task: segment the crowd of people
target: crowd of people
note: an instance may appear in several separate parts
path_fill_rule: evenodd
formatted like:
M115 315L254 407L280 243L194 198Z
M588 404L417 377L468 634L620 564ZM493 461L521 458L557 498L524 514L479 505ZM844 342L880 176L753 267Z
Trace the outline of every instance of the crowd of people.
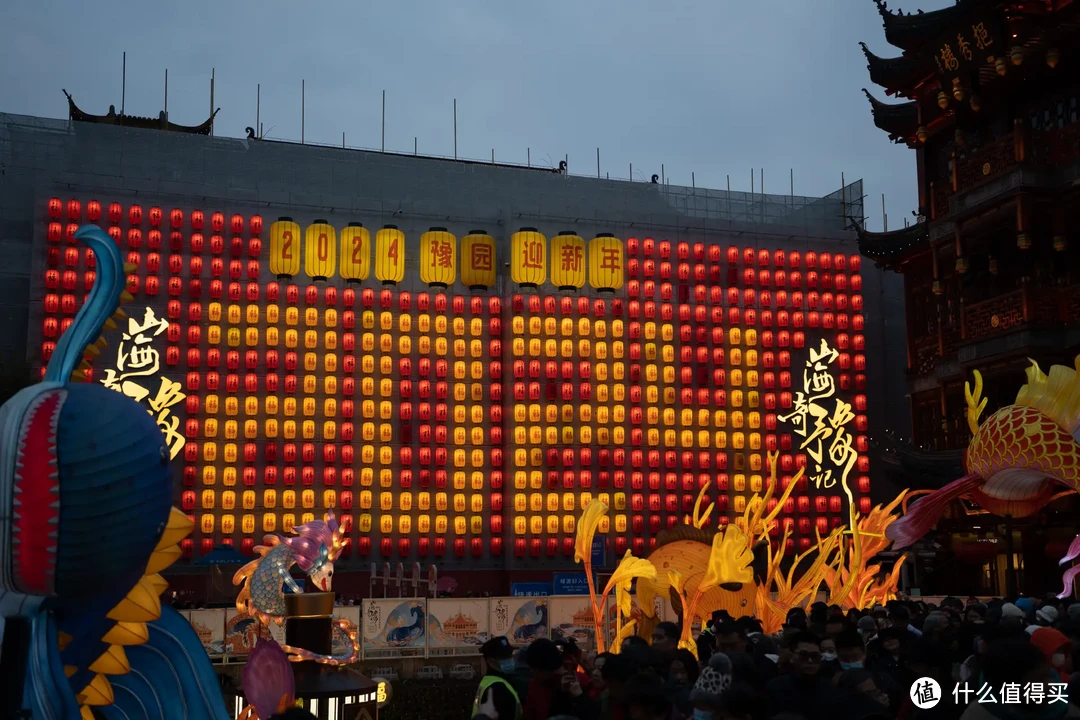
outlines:
M1035 720L1080 716L1080 674L1071 682L1073 649L1080 640L1080 604L1049 597L1041 600L1027 597L982 601L947 598L938 605L900 599L865 610L847 610L821 603L789 611L781 632L769 636L754 617L733 618L723 611L715 613L695 641L697 654L679 646L680 628L675 622L659 622L649 639L633 636L623 641L618 654L584 652L572 641L538 640L516 651L505 638L496 638L483 645L485 671L473 710L474 720L878 720Z

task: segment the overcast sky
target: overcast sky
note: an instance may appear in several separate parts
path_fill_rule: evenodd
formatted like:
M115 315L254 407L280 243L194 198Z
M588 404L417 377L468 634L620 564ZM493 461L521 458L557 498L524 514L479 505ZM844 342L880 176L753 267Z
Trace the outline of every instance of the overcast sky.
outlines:
M672 183L715 188L749 189L751 168L765 170L765 192L787 193L792 169L796 194L821 195L838 189L842 171L848 181L864 178L869 228L882 228L881 194L885 192L891 230L901 226L916 205L915 155L874 127L862 86L884 99L884 92L870 85L858 40L883 57L900 54L886 43L873 0L501 0L292 0L188 0L172 3L119 0L4 0L0 9L0 111L65 118L64 87L88 113L121 106L121 53L127 50L127 113L156 116L164 104L164 71L169 68L169 116L175 123L198 124L208 116L210 68L216 68L217 134L240 137L256 118L256 84L261 82L261 117L267 136L297 141L301 135L301 79L306 80L306 141L338 144L374 148L380 145L381 91L386 90L386 147L411 152L415 136L421 153L453 155L453 99L457 99L458 153L465 157L525 163L527 147L534 163L556 162L568 153L572 173L595 173L598 146L602 172L625 179L632 162L638 180L663 170ZM925 11L951 4L953 0L924 0Z

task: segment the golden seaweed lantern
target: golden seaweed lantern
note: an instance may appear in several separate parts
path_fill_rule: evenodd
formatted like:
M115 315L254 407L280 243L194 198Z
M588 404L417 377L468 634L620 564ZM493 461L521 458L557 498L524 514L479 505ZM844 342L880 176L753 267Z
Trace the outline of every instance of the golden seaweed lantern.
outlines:
M515 283L524 287L537 287L545 282L547 274L547 240L536 228L526 227L511 235L511 278Z
M308 276L315 280L326 280L334 275L336 268L337 240L335 228L322 219L318 219L307 228L305 234L305 270Z
M589 282L593 288L602 291L613 292L622 288L624 280L624 262L623 243L620 239L609 233L600 233L589 243Z
M453 284L456 278L457 252L455 236L442 227L431 227L429 231L422 234L420 240L420 271L421 281L432 287L445 288Z
M485 290L495 285L496 273L496 254L494 238L482 230L473 230L462 239L461 254L461 266L462 282L472 290Z
M342 230L340 236L341 275L347 282L359 282L367 279L370 273L371 257L370 233L360 222L350 222L347 227Z
M288 279L299 274L301 265L300 246L301 233L300 226L289 217L280 217L271 225L270 238L270 264L271 272L282 279Z
M405 234L394 225L386 225L376 233L376 261L375 273L378 280L388 285L400 283L404 276L405 254Z
M563 231L551 240L551 253L552 257L551 270L552 283L562 290L570 290L579 289L584 285L586 273L585 240L571 231Z

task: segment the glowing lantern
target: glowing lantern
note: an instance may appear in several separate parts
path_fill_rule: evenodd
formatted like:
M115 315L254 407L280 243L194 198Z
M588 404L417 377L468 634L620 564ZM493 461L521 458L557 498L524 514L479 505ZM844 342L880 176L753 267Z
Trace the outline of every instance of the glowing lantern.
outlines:
M376 233L375 250L376 259L375 274L377 279L387 285L395 285L404 278L405 252L405 234L393 225L386 225Z
M305 273L314 280L325 280L334 275L336 267L337 242L335 229L324 220L316 219L314 223L305 230Z
M589 279L591 287L603 291L615 291L621 289L624 279L623 249L621 240L610 233L599 233L589 244Z
M429 231L422 234L420 240L420 273L421 281L432 287L445 288L455 283L457 262L456 253L456 240L455 236L442 227L431 227Z
M496 277L496 255L494 238L489 235L483 230L474 230L462 239L461 256L462 278L463 283L473 290L485 290L494 285Z
M585 253L585 243L583 239L571 231L561 231L551 242L552 265L551 270L551 282L562 290L572 290L581 288L584 284L586 272Z
M271 225L270 262L271 272L281 279L289 279L298 274L300 270L300 254L299 250L300 226L289 217L281 217Z
M371 252L369 231L359 222L350 222L347 227L343 229L340 235L341 266L340 273L347 282L359 282L367 279L370 273L370 258Z
M511 277L514 282L524 287L537 287L545 282L547 273L547 244L546 239L536 228L526 227L511 235Z

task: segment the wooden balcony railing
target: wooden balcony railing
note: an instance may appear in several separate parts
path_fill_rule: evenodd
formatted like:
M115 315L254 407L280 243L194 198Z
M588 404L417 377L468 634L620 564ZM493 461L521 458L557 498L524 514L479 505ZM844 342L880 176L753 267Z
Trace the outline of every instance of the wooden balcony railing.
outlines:
M1008 294L996 297L964 307L964 341L971 342L1014 329L1025 323L1023 290L1018 290Z
M1010 134L974 150L969 151L962 157L956 159L956 186L957 192L967 191L981 183L1005 173L1018 166L1015 148L1014 135Z

